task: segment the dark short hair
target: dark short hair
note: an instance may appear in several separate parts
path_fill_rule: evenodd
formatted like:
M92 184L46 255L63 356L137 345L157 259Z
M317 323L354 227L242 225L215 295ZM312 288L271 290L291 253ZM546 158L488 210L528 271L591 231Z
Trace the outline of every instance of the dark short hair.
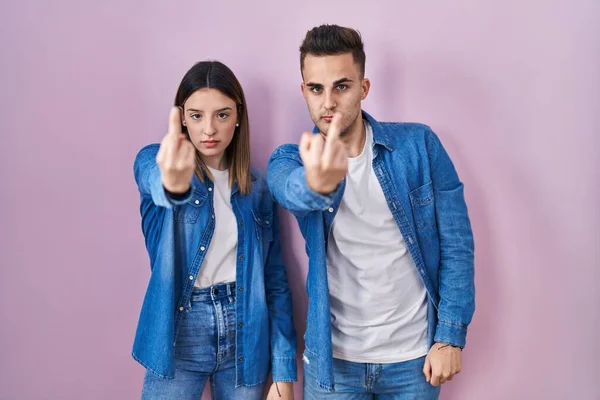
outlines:
M364 50L364 46L360 33L355 29L333 25L321 25L308 31L300 47L300 60L301 72L303 72L304 66L304 61L307 55L319 56L336 55L351 53L354 61L360 68L361 77L364 77L366 56Z

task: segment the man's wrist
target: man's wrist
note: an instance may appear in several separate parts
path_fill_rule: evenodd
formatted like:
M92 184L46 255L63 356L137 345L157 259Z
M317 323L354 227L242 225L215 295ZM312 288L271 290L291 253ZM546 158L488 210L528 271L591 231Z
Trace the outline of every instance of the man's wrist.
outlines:
M440 350L447 347L457 348L461 350L462 352L463 348L462 347L454 345L447 343L437 343L438 347L437 350Z

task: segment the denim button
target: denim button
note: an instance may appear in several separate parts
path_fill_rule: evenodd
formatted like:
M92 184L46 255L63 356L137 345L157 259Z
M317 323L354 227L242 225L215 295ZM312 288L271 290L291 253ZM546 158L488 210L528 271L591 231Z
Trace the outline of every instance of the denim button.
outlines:
M199 200L195 200L195 204L197 205L201 202Z
M243 327L243 322L239 322L238 325L240 328Z
M179 311L183 311L184 309L184 308L182 305L180 308L179 306Z
M194 276L190 275L189 278L190 280L194 280Z
M205 251L205 247L203 246L201 246L200 249L201 251Z
M240 260L244 260L244 256L242 255L240 255L239 258Z
M241 355L239 358L240 363L241 362L243 361L243 357Z
M239 291L242 292L243 292L243 287L239 287Z
M328 210L331 214L334 210L331 206Z
M213 190L210 186L208 189L208 191L212 191Z

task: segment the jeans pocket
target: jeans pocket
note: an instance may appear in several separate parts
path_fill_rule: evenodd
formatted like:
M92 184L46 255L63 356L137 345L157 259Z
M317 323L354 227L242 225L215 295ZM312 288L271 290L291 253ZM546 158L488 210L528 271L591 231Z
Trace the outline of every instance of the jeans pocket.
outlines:
M215 346L216 342L215 331L216 322L212 310L210 309L211 305L207 303L193 302L191 308L184 312L179 322L175 352L179 357L184 356L184 357L202 355L208 356L216 351Z

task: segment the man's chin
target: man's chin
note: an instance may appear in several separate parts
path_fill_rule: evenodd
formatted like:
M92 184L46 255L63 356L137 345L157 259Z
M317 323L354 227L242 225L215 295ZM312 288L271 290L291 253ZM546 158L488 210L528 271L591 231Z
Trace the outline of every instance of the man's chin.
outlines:
M329 123L328 123L323 120L320 120L316 122L313 121L319 131L325 135L329 128Z

